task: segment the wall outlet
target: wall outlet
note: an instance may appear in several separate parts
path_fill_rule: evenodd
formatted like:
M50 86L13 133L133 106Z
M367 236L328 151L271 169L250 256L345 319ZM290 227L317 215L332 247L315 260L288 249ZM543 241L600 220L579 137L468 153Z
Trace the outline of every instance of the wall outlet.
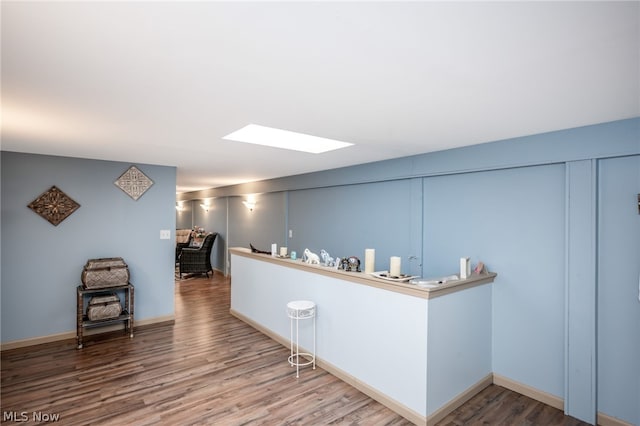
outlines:
M293 234L293 232L290 228L289 233L289 238L292 238Z
M160 230L160 239L170 239L170 230Z

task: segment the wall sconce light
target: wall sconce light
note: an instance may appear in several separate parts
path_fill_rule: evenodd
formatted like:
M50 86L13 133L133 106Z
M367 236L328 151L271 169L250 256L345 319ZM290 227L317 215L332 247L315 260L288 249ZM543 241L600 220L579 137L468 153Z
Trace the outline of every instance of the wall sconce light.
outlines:
M183 204L177 202L175 207L178 212L180 212L184 211L185 208Z
M210 207L209 204L200 204L200 207L207 212L208 212Z
M253 211L254 208L256 203L255 201L247 200L246 200L242 202L245 206L247 208L251 211Z

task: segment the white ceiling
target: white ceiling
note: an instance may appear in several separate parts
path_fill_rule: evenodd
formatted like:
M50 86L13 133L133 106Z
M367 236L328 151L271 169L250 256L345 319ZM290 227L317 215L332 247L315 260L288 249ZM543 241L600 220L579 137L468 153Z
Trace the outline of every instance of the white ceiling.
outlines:
M177 192L191 191L387 159L508 138L640 116L640 2L630 2L254 2L1 2L2 150L177 166ZM355 143L353 147L317 155L226 141L222 137L250 122Z

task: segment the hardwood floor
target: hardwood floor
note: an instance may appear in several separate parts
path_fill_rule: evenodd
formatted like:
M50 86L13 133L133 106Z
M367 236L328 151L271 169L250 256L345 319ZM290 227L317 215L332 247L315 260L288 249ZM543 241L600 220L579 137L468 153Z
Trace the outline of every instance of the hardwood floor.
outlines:
M175 324L137 329L134 338L130 339L121 332L86 337L84 349L76 350L75 339L2 352L1 387L2 424L12 424L21 419L32 424L54 420L63 425L284 425L315 425L338 424L369 425L407 425L411 423L357 390L320 369L303 368L299 380L286 361L289 350L229 314L230 292L229 281L217 275L213 278L191 278L176 283ZM439 425L585 425L559 411L493 384L443 420Z

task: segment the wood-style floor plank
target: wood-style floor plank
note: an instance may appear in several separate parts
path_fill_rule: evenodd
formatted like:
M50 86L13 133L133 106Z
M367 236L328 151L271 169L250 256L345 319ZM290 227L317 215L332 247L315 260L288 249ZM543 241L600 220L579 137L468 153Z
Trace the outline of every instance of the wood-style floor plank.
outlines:
M5 413L25 414L33 425L33 412L59 415L58 425L319 425L339 424L360 425L410 425L408 421L320 368L302 367L299 380L287 360L289 350L229 314L230 304L230 282L216 274L213 278L195 277L176 282L175 305L175 324L136 329L135 337L131 340L121 332L86 337L84 349L78 350L74 339L2 352L1 383L2 424L15 424ZM566 416L560 411L493 384L441 421L438 425L561 425L580 426L585 424Z

